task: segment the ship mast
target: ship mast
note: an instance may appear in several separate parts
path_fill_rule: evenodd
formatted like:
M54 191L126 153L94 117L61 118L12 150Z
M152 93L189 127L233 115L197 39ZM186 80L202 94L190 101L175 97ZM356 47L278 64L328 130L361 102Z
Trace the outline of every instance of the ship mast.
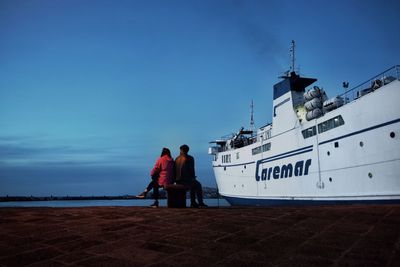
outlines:
M291 63L290 72L295 72L295 42L293 39L291 42L290 54L291 58Z

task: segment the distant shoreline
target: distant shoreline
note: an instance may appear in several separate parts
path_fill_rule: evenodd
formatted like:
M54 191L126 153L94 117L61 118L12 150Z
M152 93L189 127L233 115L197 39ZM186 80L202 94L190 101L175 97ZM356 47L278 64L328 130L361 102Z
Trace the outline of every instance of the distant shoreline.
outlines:
M0 202L6 202L29 201L59 201L72 200L70 201L79 200L77 201L86 200L117 200L136 199L140 199L133 195L109 196L68 196L70 195L64 196L10 196L0 196ZM204 197L208 199L221 198L218 193L217 188L203 187L203 193ZM166 199L166 193L162 191L160 193L160 199ZM150 195L146 198L152 198L152 194L148 194Z
M139 199L135 196L125 195L127 196L47 196L43 197L31 196L12 196L0 197L0 202L5 202L26 201L56 201L61 200L59 201L72 200L70 201L77 200L111 200L132 199Z

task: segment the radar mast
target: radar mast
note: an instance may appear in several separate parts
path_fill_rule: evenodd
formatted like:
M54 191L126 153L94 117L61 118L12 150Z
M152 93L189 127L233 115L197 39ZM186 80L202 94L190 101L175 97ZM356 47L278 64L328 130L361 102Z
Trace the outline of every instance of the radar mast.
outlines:
M251 111L250 126L250 130L254 132L255 131L254 116L254 110L253 99L251 102L250 109L251 107Z

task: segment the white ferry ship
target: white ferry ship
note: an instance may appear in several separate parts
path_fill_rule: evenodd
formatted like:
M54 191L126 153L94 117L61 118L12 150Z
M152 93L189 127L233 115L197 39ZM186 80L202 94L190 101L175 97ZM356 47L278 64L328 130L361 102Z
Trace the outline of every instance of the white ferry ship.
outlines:
M209 154L213 155L212 165L220 194L232 205L276 205L372 202L377 203L400 203L400 65L395 66L338 96L329 99L323 89L313 85L318 79L301 77L294 71L294 42L292 42L292 53L293 62L290 73L284 76L281 81L273 86L273 115L272 122L256 130L244 130L243 127L236 133L210 143ZM347 88L348 83L342 83Z

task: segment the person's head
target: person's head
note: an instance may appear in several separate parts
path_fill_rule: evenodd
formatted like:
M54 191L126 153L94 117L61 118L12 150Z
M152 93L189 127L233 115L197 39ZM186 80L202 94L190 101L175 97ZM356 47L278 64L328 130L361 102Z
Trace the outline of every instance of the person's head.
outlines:
M169 149L167 148L163 148L161 153L161 157L165 155L169 155L167 156L171 157L171 153Z
M186 155L187 153L188 155L189 147L189 146L185 144L181 146L180 147L180 151L181 153Z

